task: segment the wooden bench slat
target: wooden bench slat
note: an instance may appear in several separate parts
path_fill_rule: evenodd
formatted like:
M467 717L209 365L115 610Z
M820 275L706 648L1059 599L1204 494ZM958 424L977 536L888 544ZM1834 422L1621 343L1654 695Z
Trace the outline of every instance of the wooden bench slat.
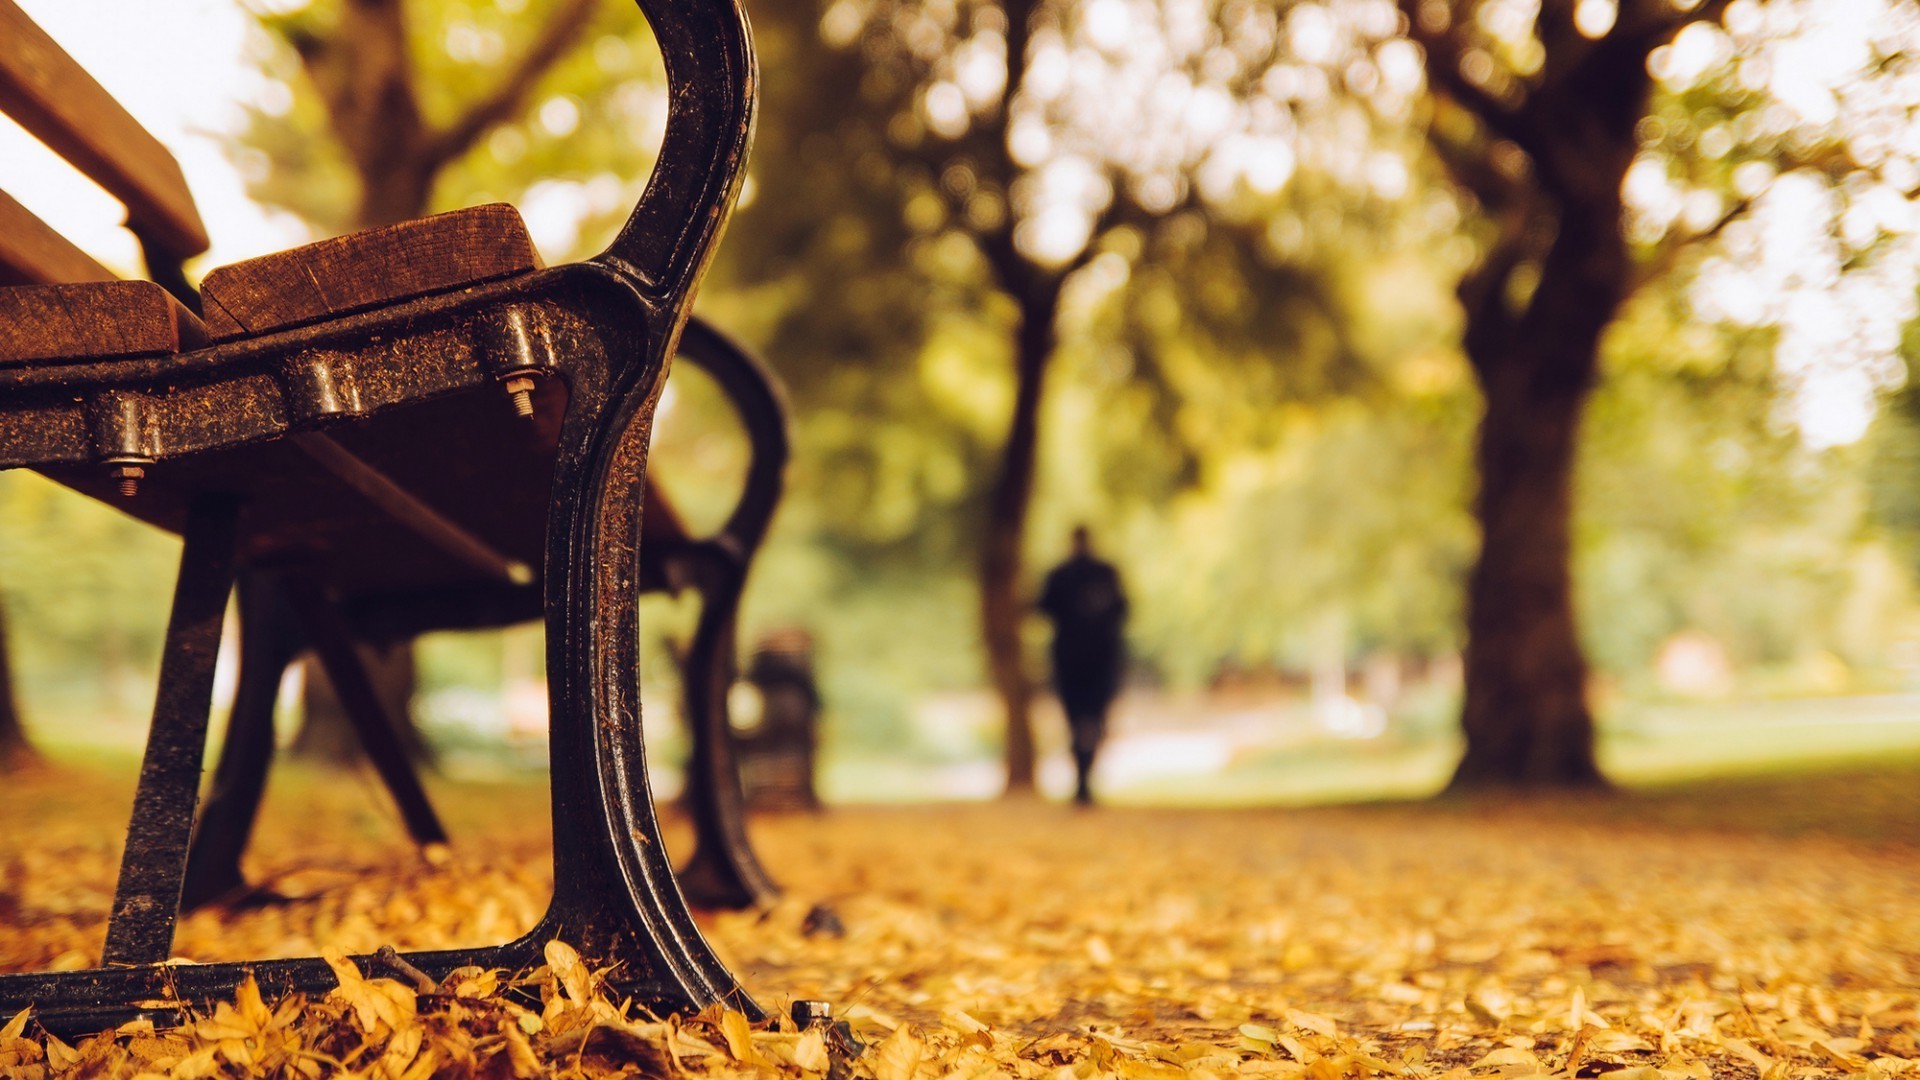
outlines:
M200 321L157 284L147 281L112 281L77 284L56 284L0 289L0 364L167 354L200 347L209 339Z
M117 276L5 193L0 190L0 285L32 285L71 282L111 281Z
M105 89L10 0L0 0L0 110L127 205L130 227L176 259L183 260L208 249L209 239L177 161Z
M216 340L273 331L536 269L541 265L518 211L508 204L490 204L355 233L215 269L204 278L201 290L208 329Z

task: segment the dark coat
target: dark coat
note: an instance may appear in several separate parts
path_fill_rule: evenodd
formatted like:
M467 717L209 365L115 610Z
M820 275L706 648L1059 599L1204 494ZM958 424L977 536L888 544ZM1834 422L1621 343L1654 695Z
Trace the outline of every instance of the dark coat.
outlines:
M1119 575L1113 566L1091 555L1075 555L1048 574L1038 605L1055 626L1052 650L1055 688L1070 719L1102 716L1119 688L1125 664L1124 625L1129 605Z

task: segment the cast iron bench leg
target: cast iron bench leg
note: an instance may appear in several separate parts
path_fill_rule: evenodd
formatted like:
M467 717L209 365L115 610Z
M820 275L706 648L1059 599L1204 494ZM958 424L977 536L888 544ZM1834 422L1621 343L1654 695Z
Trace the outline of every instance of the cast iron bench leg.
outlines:
M272 576L261 572L241 572L237 589L240 634L238 678L229 720L206 803L202 810L189 855L182 905L184 911L238 895L248 887L240 866L258 813L274 751L273 712L285 671L303 644L285 600Z
M780 891L758 861L746 834L744 794L736 760L726 698L733 679L736 624L745 571L742 561L716 544L692 545L681 558L701 595L701 614L683 668L684 713L692 741L687 773L686 801L696 832L696 851L678 873L683 892L697 906L739 909L771 903Z
M234 584L237 502L208 496L191 505L183 535L181 563L168 626L155 706L106 937L102 966L153 964L169 959L179 907L208 728L215 667L228 599Z
M419 844L447 843L446 833L430 803L418 775L401 742L394 722L381 702L355 646L355 642L337 606L313 581L294 573L285 579L285 589L360 741L383 782L396 799L411 837Z
M240 864L255 824L274 750L272 712L282 674L304 642L312 642L364 749L400 809L410 836L419 845L448 842L446 833L350 639L336 606L296 576L243 573L240 584L242 637L240 679L211 794L200 819L189 858L183 910L240 894L247 886Z

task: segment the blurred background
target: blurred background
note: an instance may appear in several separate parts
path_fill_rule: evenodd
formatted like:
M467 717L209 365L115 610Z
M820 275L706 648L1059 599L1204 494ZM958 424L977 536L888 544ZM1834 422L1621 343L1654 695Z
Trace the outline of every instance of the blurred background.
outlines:
M796 445L787 496L750 583L741 643L808 640L820 695L818 789L827 802L994 796L1029 772L1049 795L1070 787L1065 730L1045 687L1047 630L1030 603L1081 522L1129 584L1131 668L1097 776L1103 797L1126 803L1296 802L1429 794L1446 786L1476 732L1463 781L1544 787L1585 781L1582 745L1611 780L1638 783L1857 760L1920 763L1920 392L1907 385L1919 352L1920 10L1899 0L1578 0L750 0L764 83L750 174L699 309L764 354L787 386ZM612 0L22 0L20 4L180 158L214 239L196 272L333 234L482 201L514 202L550 265L597 252L638 197L666 120L665 77L642 19ZM0 602L25 754L132 763L145 731L178 542L29 474L0 474ZM458 777L543 769L545 701L538 627L500 633L432 636L392 663L438 769ZM682 367L663 401L655 469L696 528L719 520L737 493L745 447L718 392ZM119 207L8 122L0 121L0 183L116 271L142 272ZM676 652L692 629L691 603L647 600L646 723L662 789L677 785ZM321 758L341 751L301 728L310 695L297 671L283 689L283 737ZM735 721L751 725L762 705L743 683Z

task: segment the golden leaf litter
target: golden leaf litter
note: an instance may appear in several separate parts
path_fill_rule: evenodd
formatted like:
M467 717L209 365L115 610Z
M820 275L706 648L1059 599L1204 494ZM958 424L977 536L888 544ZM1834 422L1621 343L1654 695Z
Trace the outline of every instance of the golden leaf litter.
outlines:
M1043 803L855 809L756 820L755 843L788 893L770 909L706 917L706 934L770 1013L799 998L828 1000L858 1041L716 1009L690 1019L647 1016L562 941L533 972L463 970L432 986L355 965L345 954L494 943L531 927L550 887L540 789L440 792L457 831L454 850L430 861L406 848L363 787L323 783L266 819L252 873L286 900L252 908L196 912L182 922L176 952L194 960L325 954L338 982L328 994L269 1001L250 985L183 1028L157 1031L142 1022L71 1044L41 1033L28 1013L0 1018L0 1077L466 1077L775 1076L821 1078L1282 1076L1292 1078L1779 1080L1811 1076L1920 1077L1920 842L1879 844L1603 823L1515 806L1468 814L1417 807L1305 811L1103 810L1085 814ZM98 951L117 858L117 790L110 781L64 774L7 784L0 801L11 822L33 821L0 856L0 970L87 966Z

